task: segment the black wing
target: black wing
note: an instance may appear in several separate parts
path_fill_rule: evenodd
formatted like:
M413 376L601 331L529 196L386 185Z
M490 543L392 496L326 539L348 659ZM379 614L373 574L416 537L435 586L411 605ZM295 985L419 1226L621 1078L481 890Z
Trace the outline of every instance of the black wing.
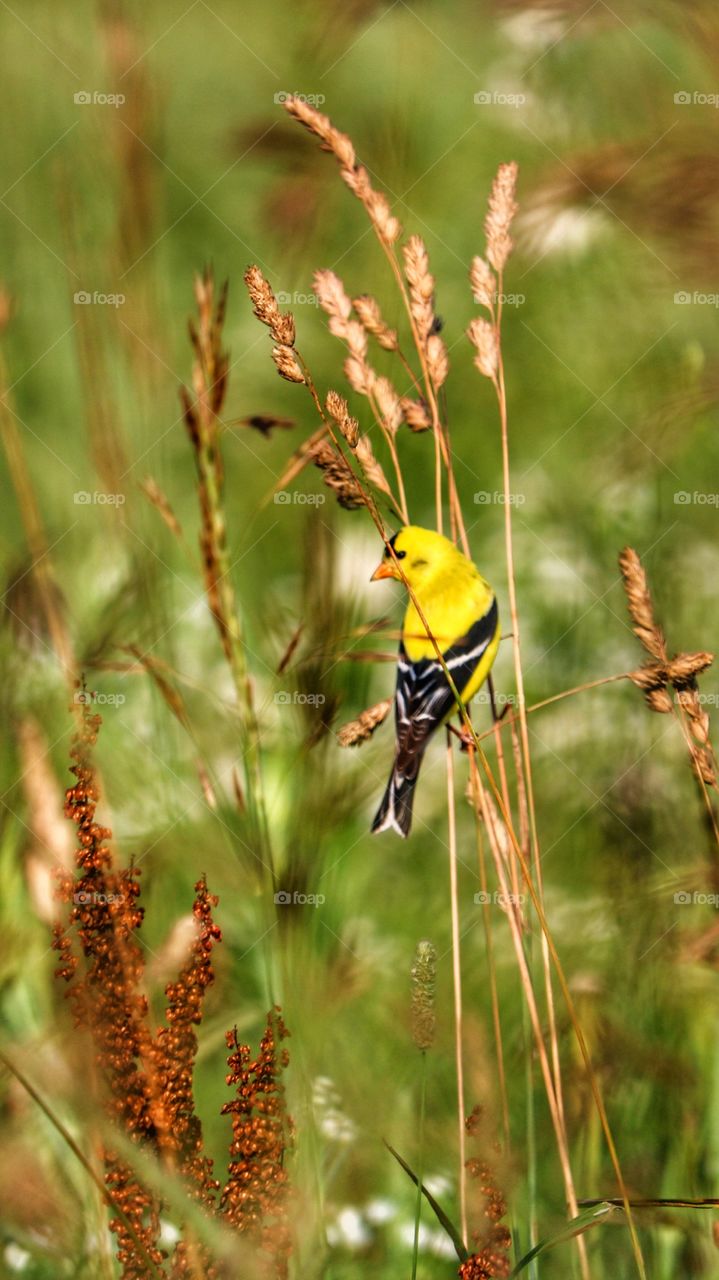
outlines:
M401 643L398 667L395 706L397 749L397 764L406 774L412 757L418 756L417 769L428 739L449 713L455 703L455 698L442 665L437 659L424 659L411 663ZM443 656L445 663L457 690L461 695L496 632L498 615L497 598L493 598L490 608L469 630L464 637L448 649Z

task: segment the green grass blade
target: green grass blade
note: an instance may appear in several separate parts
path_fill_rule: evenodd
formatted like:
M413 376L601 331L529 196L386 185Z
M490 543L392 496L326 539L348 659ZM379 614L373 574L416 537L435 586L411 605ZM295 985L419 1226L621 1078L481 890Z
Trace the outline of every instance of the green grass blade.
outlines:
M461 1262L465 1261L469 1256L461 1237L460 1232L454 1225L446 1213L405 1161L393 1147L385 1141L385 1145L416 1186L420 1188L422 1193L433 1210L439 1222L451 1240Z

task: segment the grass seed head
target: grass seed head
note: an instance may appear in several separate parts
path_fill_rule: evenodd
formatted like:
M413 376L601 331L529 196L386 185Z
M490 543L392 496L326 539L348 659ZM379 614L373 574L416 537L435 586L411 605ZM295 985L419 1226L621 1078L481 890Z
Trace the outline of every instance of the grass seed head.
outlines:
M481 317L474 317L467 328L467 334L476 351L474 362L482 375L493 380L496 379L499 353L497 335L495 327Z
M345 724L337 733L338 744L343 747L350 747L359 745L370 738L378 727L383 723L393 706L393 698L385 698L362 712L358 718Z
M436 1031L435 1001L436 989L437 954L434 945L429 941L423 940L417 944L414 962L411 969L411 1000L412 1034L415 1045L420 1051L425 1052L431 1048L434 1043Z
M496 271L502 272L513 247L509 232L511 224L518 207L515 196L518 167L515 162L500 165L491 190L485 222L485 230L487 245L487 258Z
M271 354L279 375L286 380L293 383L301 384L305 383L306 379L295 354L291 347L287 345L274 346Z
M384 322L378 302L370 295L365 294L354 298L352 304L356 313L367 332L372 335L383 349L395 352L398 348L398 339L397 332L391 328Z
M645 572L638 555L633 548L627 547L620 553L619 562L625 588L630 616L634 624L634 631L641 643L650 655L661 662L666 662L667 658L666 644L662 630L655 621L652 601Z
M327 395L325 405L328 415L334 420L351 449L355 449L359 438L359 422L350 414L346 400L334 390L330 390Z
M485 259L478 255L473 258L470 271L470 281L475 302L491 310L493 309L497 287L496 278Z

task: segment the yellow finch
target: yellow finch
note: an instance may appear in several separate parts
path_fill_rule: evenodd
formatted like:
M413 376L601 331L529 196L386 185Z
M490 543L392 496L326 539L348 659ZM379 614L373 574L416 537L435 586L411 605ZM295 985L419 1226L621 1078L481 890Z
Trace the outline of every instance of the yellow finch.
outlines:
M416 526L405 526L389 540L395 556L387 547L382 560L371 579L394 578L401 581L401 568L427 625L410 597L404 619L399 652L395 700L396 747L395 758L387 789L372 826L374 834L391 828L406 838L411 827L413 797L421 762L431 735L458 706L427 630L434 637L463 704L467 704L483 683L496 656L500 635L497 603L493 590L470 561L448 539L435 532Z

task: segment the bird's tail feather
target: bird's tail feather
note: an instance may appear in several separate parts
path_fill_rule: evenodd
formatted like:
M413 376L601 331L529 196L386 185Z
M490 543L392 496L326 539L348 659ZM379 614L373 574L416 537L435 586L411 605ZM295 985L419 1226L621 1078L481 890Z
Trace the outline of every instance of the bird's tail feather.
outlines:
M391 829L403 838L407 838L411 828L414 793L419 770L419 760L414 760L411 773L406 773L395 761L386 790L370 830L375 834Z

